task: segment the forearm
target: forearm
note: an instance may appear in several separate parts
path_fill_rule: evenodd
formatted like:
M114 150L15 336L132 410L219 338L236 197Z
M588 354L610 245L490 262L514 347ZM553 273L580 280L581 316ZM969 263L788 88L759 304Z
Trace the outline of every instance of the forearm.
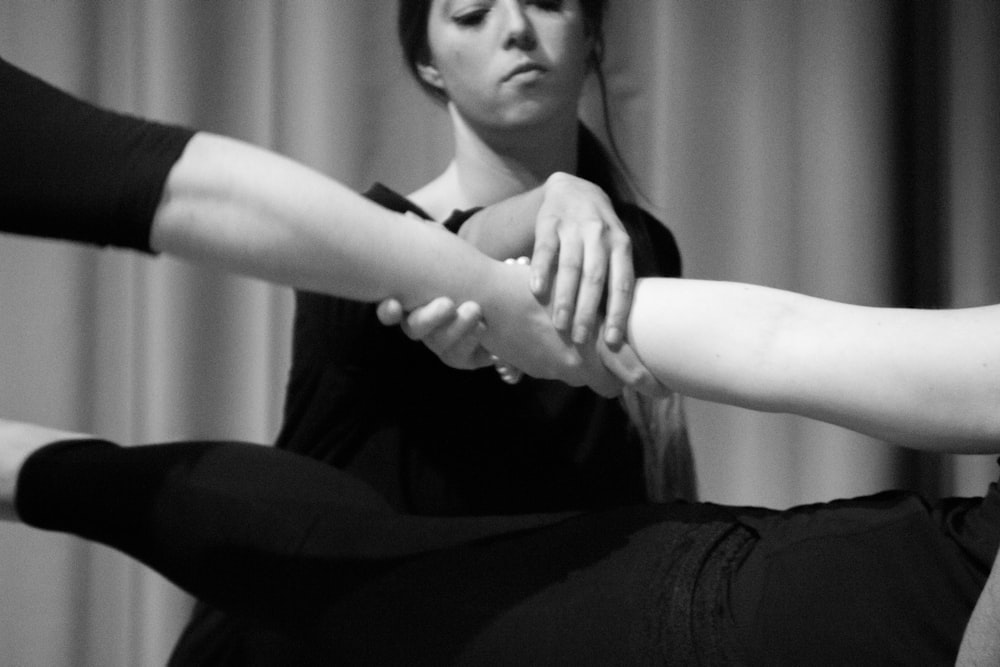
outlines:
M459 236L473 245L489 256L501 260L513 257L526 256L531 254L534 242L536 218L544 197L543 188L539 187L482 209L466 221L459 231Z
M543 186L485 210L463 227L465 237L492 256L499 259L525 255L531 255L532 275L532 290L537 297L552 305L554 322L559 329L570 334L575 343L582 344L590 338L603 311L606 317L605 337L609 344L619 345L631 302L635 272L632 253L632 240L618 216L608 195L595 185L567 173L557 172L549 176Z
M1000 554L982 591L968 623L962 640L956 664L960 667L983 667L1000 665L1000 573L998 569Z
M881 438L924 448L951 451L996 451L1000 445L1000 354L995 343L1000 333L997 307L947 311L864 308L756 286L722 282L654 279L639 281L629 325L629 339L639 357L662 383L694 397L760 410L793 413L826 421Z
M639 279L628 324L628 340L641 360L659 380L673 389L694 397L761 410L780 409L780 377L765 371L773 335L788 308L781 293L757 290L753 287L734 283L663 279Z
M442 295L464 300L489 301L482 291L488 287L492 263L467 244L436 227L409 220L379 206L338 183L291 160L241 142L209 134L197 134L168 177L162 201L154 219L151 244L155 250L278 283L364 301L376 301L392 296L411 308Z

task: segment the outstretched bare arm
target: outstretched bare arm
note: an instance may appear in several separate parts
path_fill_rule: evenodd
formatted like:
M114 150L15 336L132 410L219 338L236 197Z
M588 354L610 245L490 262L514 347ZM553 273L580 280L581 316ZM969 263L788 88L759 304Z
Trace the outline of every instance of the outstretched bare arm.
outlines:
M562 379L572 384L588 384L605 393L617 391L617 384L595 357L587 359L552 328L549 317L529 292L527 278L492 260L449 232L386 210L336 182L296 162L243 142L208 134L196 134L169 175L162 200L154 219L151 243L156 250L279 283L369 302L393 298L410 310L444 294L457 302L476 301L492 326L483 339L485 347L538 377Z
M765 411L793 413L826 421L893 442L933 450L971 453L1000 451L1000 306L947 310L874 308L849 305L759 286L721 282L668 279L639 280L629 323L628 340L637 355L660 382L689 396Z

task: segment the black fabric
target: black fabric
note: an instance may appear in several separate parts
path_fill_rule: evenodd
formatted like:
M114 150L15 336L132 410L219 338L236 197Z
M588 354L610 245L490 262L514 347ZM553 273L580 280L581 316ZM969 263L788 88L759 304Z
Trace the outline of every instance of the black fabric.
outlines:
M973 545L996 544L998 527L992 522L1000 502L995 484L984 499L953 499L932 507L913 494L896 492L781 511L677 502L584 513L474 518L440 518L399 515L368 487L337 470L279 450L237 443L193 443L122 448L101 441L52 444L29 457L18 480L17 509L29 524L102 541L145 562L193 594L229 612L265 650L243 654L243 665L347 664L356 665L662 665L944 664L954 660L962 630L987 575Z
M284 423L276 445L346 469L371 484L401 510L421 514L490 514L607 507L644 500L641 447L619 402L555 382L527 379L514 387L501 382L492 367L472 372L450 369L420 343L409 340L398 328L385 328L375 318L375 306L313 293L298 293L292 364L286 398ZM677 275L680 271L679 253L670 231L636 207L622 206L619 212L633 237L638 275ZM384 207L424 215L418 207L380 184L367 194Z
M893 491L868 497L799 507L783 512L741 510L736 518L759 534L758 543L743 565L733 587L733 614L741 628L741 642L751 664L800 665L952 665L965 625L994 559L1000 534L1000 495L994 483L985 498L950 499L931 505L913 493Z
M150 227L168 174L194 132L188 129L155 123L101 109L66 94L0 58L0 231L101 245L111 245L149 252Z

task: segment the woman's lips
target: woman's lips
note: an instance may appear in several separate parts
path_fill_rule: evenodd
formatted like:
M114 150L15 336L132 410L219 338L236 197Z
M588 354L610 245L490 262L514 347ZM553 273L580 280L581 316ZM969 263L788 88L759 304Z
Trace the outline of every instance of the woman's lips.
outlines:
M504 81L509 81L516 78L521 80L536 79L544 75L546 71L544 67L536 63L523 63L514 68L504 77Z

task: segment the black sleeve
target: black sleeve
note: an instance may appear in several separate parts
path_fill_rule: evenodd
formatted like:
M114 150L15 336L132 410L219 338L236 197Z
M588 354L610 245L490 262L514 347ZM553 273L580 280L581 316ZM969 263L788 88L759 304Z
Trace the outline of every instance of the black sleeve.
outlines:
M0 231L103 245L111 245L149 252L150 227L167 175L195 131L161 124L100 109L65 93L0 59Z
M457 235L461 228L472 216L481 211L483 207L478 207L464 211L455 210L443 224L445 228Z
M393 190L380 183L376 183L364 193L366 197L386 208L399 213L412 213L428 221L433 220L429 214L405 197ZM456 235L464 223L484 207L475 207L468 210L454 210L448 218L442 223L444 227Z

